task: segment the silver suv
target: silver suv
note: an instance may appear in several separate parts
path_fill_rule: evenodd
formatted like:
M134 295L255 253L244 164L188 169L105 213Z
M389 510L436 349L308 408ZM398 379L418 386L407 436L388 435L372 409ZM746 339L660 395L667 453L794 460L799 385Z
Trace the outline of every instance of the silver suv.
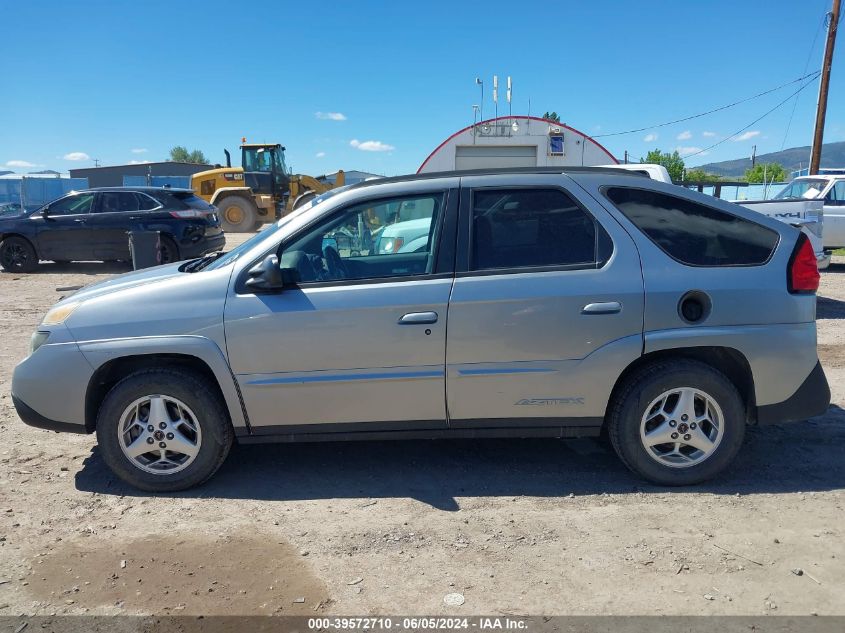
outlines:
M722 471L739 452L746 425L800 420L825 412L831 395L816 353L815 296L819 278L811 246L797 229L732 204L622 170L591 168L435 173L360 183L283 219L227 253L127 274L88 287L54 305L32 336L31 355L16 367L11 391L18 414L29 425L54 430L96 434L104 459L119 477L145 491L173 491L203 483L220 467L233 443L400 438L608 436L620 457L638 475L663 485L700 483ZM414 249L377 247L381 236L409 206L428 214L428 237Z

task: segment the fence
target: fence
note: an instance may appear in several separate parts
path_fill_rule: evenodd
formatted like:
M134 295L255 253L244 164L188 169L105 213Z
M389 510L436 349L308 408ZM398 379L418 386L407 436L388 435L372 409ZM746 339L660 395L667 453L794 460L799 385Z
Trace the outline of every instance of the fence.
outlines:
M0 179L0 203L17 203L28 210L34 210L53 200L63 196L71 191L88 188L88 178L44 178L22 177L9 179L8 178Z

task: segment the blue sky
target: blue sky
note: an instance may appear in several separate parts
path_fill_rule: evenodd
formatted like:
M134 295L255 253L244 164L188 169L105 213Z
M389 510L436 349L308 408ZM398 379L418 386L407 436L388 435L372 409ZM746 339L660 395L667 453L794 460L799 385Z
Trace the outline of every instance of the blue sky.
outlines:
M0 1L3 36L0 40L0 168L23 172L49 167L61 171L86 165L165 160L173 144L201 149L209 159L223 162L222 148L236 149L240 139L283 142L294 171L316 175L342 168L393 174L412 172L443 139L472 121L472 104L480 102L475 76L485 80L485 115L494 113L489 91L494 74L514 77L514 114L537 114L556 109L565 123L594 136L692 115L773 87L820 68L825 34L819 27L830 0L591 2L407 2L403 1L330 3L198 1L42 0L36 2ZM794 86L708 117L655 130L598 139L620 159L626 149L637 159L654 147L686 153L709 146L742 128L789 95ZM750 128L747 134L687 160L688 166L749 155L755 143L758 154L810 143L818 82L801 92L787 138L792 101ZM834 61L825 141L845 141L845 38L840 37Z

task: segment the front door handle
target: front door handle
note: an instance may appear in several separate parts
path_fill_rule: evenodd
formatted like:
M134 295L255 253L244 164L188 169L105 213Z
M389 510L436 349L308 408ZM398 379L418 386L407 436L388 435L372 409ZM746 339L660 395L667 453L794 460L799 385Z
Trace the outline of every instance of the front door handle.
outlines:
M437 322L438 316L437 312L412 312L404 315L399 319L398 323L402 325L417 324L415 325L424 324L433 324Z
M610 302L605 302L589 303L582 308L581 314L588 315L615 314L621 312L622 306L620 302L616 301L612 301Z
M74 222L77 223L85 223L86 221L87 220L82 218L81 218L74 219Z

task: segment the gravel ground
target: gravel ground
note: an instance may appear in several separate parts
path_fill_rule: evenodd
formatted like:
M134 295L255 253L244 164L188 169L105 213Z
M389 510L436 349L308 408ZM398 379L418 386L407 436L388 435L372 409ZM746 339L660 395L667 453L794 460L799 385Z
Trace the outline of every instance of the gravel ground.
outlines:
M17 419L9 395L12 366L25 355L31 330L60 294L55 288L89 283L121 271L103 264L43 265L35 275L0 274L0 535L0 614L401 614L405 613L494 614L845 614L845 410L845 258L839 257L822 278L818 310L820 355L833 391L833 405L826 416L795 424L750 430L736 467L713 483L679 491L646 485L629 473L602 442L533 440L366 443L235 447L221 471L205 487L175 495L150 496L123 485L106 470L92 436L59 435L26 427ZM463 606L446 606L445 594L462 593Z

